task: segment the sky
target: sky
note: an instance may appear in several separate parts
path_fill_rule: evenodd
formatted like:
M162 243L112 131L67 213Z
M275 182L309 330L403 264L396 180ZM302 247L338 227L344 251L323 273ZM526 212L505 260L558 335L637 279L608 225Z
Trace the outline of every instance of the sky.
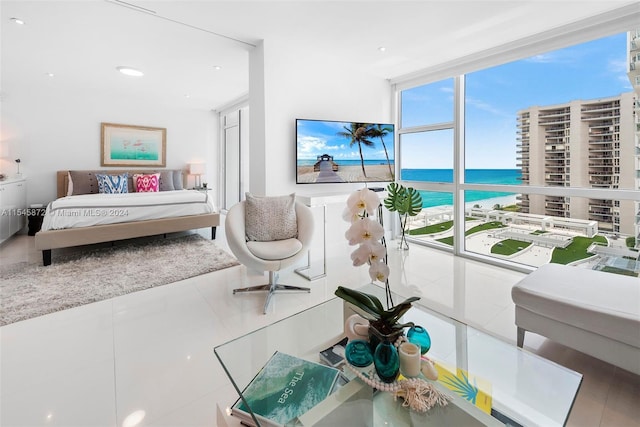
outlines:
M314 161L320 155L327 154L334 157L334 160L360 160L358 144L350 145L352 139L339 136L338 132L345 132L350 129L350 122L326 121L297 119L297 160L309 159ZM363 156L365 160L386 160L385 150L379 138L373 138L374 147L362 147ZM392 131L383 139L391 161L394 157L394 136ZM385 124L384 127L395 128L390 124Z
M465 133L466 153L465 166L469 169L487 169L516 168L516 137L517 111L533 106L547 106L578 99L585 100L609 97L632 91L632 86L626 74L627 50L626 32L612 36L554 51L468 74L465 81L466 91L465 97L466 123ZM453 78L444 81L404 91L402 99L403 127L453 121ZM441 131L429 138L428 144L421 144L420 136L412 136L406 153L402 153L402 168L451 168L453 152L452 143L453 133Z

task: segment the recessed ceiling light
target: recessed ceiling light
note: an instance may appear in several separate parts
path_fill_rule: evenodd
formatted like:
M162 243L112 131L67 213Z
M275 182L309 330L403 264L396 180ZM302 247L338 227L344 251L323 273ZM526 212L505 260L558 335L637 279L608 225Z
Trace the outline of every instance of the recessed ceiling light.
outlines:
M186 98L190 98L190 95L188 94L184 94L185 99Z
M116 67L116 68L119 72L128 76L140 77L145 75L142 71L130 67L122 66L118 66L120 67Z
M15 18L10 18L10 20L14 22L16 24L20 25L24 25L25 23L24 21L18 18L13 17Z
M217 65L213 67L215 70L221 70L222 67L221 66L217 66Z
M54 74L49 72L44 74L49 77L54 77Z
M386 51L386 47L382 46L380 47L378 47L378 49L380 52L384 52Z

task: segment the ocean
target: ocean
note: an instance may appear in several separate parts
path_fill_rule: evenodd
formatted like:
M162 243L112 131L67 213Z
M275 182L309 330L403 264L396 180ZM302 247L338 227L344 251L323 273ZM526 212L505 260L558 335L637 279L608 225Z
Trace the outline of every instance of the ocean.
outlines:
M519 179L521 175L519 169L467 169L465 172L465 181L468 183L491 184L514 185L520 185L521 181ZM409 181L423 181L453 183L453 169L401 169L401 179ZM453 195L450 193L426 191L420 190L423 200L423 208L447 205L453 205ZM465 203L514 195L519 193L487 191L465 191Z

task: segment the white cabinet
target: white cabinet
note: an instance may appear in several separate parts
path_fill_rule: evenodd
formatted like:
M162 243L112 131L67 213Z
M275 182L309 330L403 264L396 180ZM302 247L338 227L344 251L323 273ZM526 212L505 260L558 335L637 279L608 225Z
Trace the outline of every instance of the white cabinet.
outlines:
M4 241L19 231L25 226L26 220L26 180L23 178L14 178L0 182L0 243Z

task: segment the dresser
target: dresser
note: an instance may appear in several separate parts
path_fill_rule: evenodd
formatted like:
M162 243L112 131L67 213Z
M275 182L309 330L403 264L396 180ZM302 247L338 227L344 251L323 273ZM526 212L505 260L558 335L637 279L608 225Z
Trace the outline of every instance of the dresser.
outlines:
M26 194L26 178L9 178L0 182L0 244L23 228L26 222L27 209Z

